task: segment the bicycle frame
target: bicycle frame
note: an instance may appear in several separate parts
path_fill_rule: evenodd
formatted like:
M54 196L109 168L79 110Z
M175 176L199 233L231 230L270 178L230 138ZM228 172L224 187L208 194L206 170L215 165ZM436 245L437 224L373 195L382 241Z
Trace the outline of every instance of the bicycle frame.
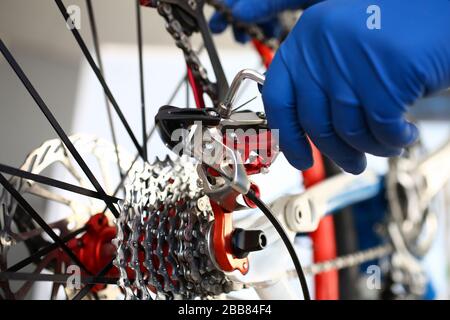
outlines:
M343 208L355 208L368 202L379 201L377 209L381 214L386 233L381 248L376 248L363 259L354 258L356 262L365 263L368 257L375 259L388 256L392 267L407 275L411 291L418 296L424 297L422 290L428 280L418 258L427 252L435 232L431 232L428 238L418 239L422 231L436 226L436 217L429 210L430 204L450 180L450 168L447 164L450 154L450 139L444 146L434 153L417 162L412 156L390 160L390 171L383 177L370 170L359 176L352 176L342 173L332 175L325 159L311 142L315 166L301 173L304 190L301 194L286 195L274 201L271 205L291 241L285 241L286 237L264 211L264 204L258 206L267 217L245 216L239 221L246 229L264 231L271 244L259 255L238 257L230 246L233 227L231 215L237 207L228 208L222 203L217 205L202 180L196 185L212 199L211 206L215 219L202 226L202 231L208 229L205 239L214 239L207 249L197 251L209 257L216 268L225 276L235 280L237 285L254 287L259 297L268 299L299 298L289 280L294 277L302 278L295 262L296 255L292 255L297 274L292 269L277 275L275 265L286 268L286 264L281 258L268 265L267 255L278 255L283 249L283 240L287 247L306 234L311 238L313 246L313 264L304 268L315 280L315 299L339 299L339 269L349 265L345 258L337 256L338 247L334 222L335 215ZM121 217L116 205L122 201L116 197L117 189L112 196L106 193L78 152L73 139L68 137L32 85L4 43L0 40L1 51L55 130L67 149L73 156L96 190L87 189L0 164L0 172L17 177L18 181L33 181L101 200L107 204L102 214L93 215L83 227L72 234L56 234L52 229L57 229L54 224L47 224L21 195L16 185L0 175L1 184L5 187L9 198L13 197L30 217L55 241L47 247L37 245L37 253L58 248L60 253L65 254L65 263L76 262L83 270L83 281L86 285L75 297L82 298L87 293L103 289L106 284L114 283L119 267L122 281L127 275L127 258L116 259L117 270L113 268L112 260L117 251L109 246L106 257L101 250L97 250L97 244L110 243L115 235L114 228L103 219L107 209L117 217ZM105 91L107 111L110 103L117 113L137 150L136 159L120 163L117 143L108 157L113 158L116 152L122 184L135 160L140 156L145 164L147 160L145 110L142 52L142 36L140 28L140 5L150 5L152 0L137 0L140 85L143 135L143 146L138 142L104 80L97 42L95 47L99 62L95 62L78 32L71 30ZM209 94L203 83L197 82L196 70L187 62L187 78L198 109L206 109L204 94ZM245 205L240 207L255 208L260 191L248 181L246 185L234 190L232 196L242 195ZM259 40L253 39L252 44L259 54L263 64L268 68L274 56L274 51ZM203 36L204 42L208 42L207 50L216 75L223 73L211 38ZM220 92L216 101L226 105L228 91L232 92L234 81L227 92L228 85L222 76L216 84ZM255 273L264 274L265 278L254 281L228 273L238 270L243 274L249 273L249 260ZM13 272L19 266L13 266L13 270L2 271L0 280L19 279L21 275ZM237 118L223 117L230 126L235 120L237 128L244 122L237 114ZM211 116L221 117L220 103L216 109L207 109ZM61 0L55 0L64 18L69 19ZM139 271L141 261L135 253L133 270ZM42 257L32 256L18 263L22 266ZM55 269L55 281L63 282L67 277L56 275L62 269ZM257 123L267 129L267 118L260 116ZM249 174L260 173L260 166L252 171L243 166L243 172ZM264 77L254 72L256 82L263 85ZM243 79L252 72L244 70L237 75ZM163 160L163 165L170 168L170 161ZM84 248L79 244L85 240L89 242ZM138 231L132 234L135 240L139 238ZM38 274L35 279L45 279L44 275ZM405 221L409 223L410 229L403 227ZM129 229L141 230L137 224ZM203 18L202 23L203 31L207 27ZM222 232L214 233L213 225ZM180 0L165 0L177 4ZM53 144L55 149L60 147L57 142ZM253 203L247 194L253 194ZM165 179L167 183L172 184L172 179ZM141 285L145 288L147 284L142 280ZM207 171L213 176L217 171ZM137 271L133 282L139 277ZM209 162L201 162L212 167ZM39 154L46 155L48 150ZM147 247L149 253L153 248Z

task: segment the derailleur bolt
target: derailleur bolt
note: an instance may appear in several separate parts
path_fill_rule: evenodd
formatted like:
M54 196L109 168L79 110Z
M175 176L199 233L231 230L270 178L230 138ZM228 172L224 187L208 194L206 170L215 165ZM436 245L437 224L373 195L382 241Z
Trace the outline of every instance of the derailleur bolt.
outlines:
M238 258L245 258L250 252L257 251L264 249L267 243L267 239L263 231L259 230L245 230L240 228L236 228L233 233L231 241L234 255Z
M266 119L266 114L263 112L256 112L256 115L261 119Z

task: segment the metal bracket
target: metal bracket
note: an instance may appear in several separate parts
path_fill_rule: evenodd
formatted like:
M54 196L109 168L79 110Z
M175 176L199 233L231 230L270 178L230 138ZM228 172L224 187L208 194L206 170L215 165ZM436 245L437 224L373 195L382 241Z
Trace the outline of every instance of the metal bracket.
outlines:
M316 231L321 219L326 215L345 207L368 199L374 196L380 191L381 185L381 178L375 173L369 170L358 176L355 176L343 173L328 179L313 186L301 194L283 197L275 201L271 206L278 208L282 208L288 226L291 231L299 233Z

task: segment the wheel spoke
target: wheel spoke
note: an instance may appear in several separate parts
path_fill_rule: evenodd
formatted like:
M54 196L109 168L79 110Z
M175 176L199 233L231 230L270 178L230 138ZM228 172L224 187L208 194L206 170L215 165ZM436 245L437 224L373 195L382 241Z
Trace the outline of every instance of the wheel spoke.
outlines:
M34 285L34 281L32 279L28 278L29 279L17 279L20 280L25 280L25 282L14 294L15 298L19 300L23 300L29 292L33 285ZM32 273L27 273L30 275L35 275L40 274L40 272L48 266L51 262L55 260L55 255L50 254L52 255L48 255L41 261L36 266ZM2 276L2 274L6 274L3 277L9 281L12 280L8 278L8 272L0 273L0 279Z
M43 282L51 282L64 284L73 276L69 274L53 274L31 273L7 272L0 272L0 280L18 281ZM97 276L81 276L80 279L82 283L86 284L86 286L94 286L97 284L116 284L118 279L109 277Z
M88 185L88 181L83 177L81 176L72 162L72 160L68 157L62 161L63 164L73 178L77 181L80 186L85 187ZM60 143L64 146L62 142ZM64 148L65 150L67 149L65 148Z
M13 233L12 235L16 242L23 241L25 242L30 239L40 235L44 232L46 231L41 228L34 228L34 229L27 231L26 231L19 233ZM67 219L63 219L47 224L53 229L57 229L61 230L68 224Z
M168 100L167 105L170 105L173 101L177 95L178 93L181 89L183 85L188 79L188 74L186 73L179 81L172 92L169 99Z
M23 260L20 261L15 264L7 269L6 271L11 272L15 272L25 267L31 263L38 261L41 257L50 253L54 250L58 248L60 246L55 242L39 250L32 255ZM73 232L62 238L62 242L66 242L74 238L78 235L86 231L87 230L87 226L85 226Z
M59 289L61 285L60 283L54 282L52 285L51 293L50 296L50 300L56 300ZM56 274L60 274L62 271L61 264L59 263L57 263L54 272Z
M38 184L34 183L25 191L24 192L41 198L46 200L50 200L59 203L63 204L67 206L70 206L71 202L71 200L60 194L55 193L49 190Z
M175 87L166 104L166 105L170 105L173 101L182 87L184 83L188 80L188 76L187 71L183 78L181 78ZM125 172L124 176L118 184L113 194L114 198L116 196L119 191L122 187L125 180L132 168L136 162L140 154L136 154L135 157L127 171ZM153 125L146 137L146 143L148 142L153 135L156 130L156 126L154 125ZM197 52L200 53L203 51L204 47L203 45ZM103 211L104 214L107 209L106 207Z
M12 196L17 201L19 205L29 216L33 218L44 231L51 237L54 242L58 244L65 253L77 264L86 272L90 273L83 264L67 245L63 241L32 207L22 196L9 182L1 173L0 176L0 182L3 186Z
M116 187L115 191L114 189L113 197L115 197L121 188L122 188L126 178L130 172L137 160L138 160L139 156L137 153L130 166L125 173L123 177ZM148 134L146 138L146 141L148 141L156 130L156 127L157 126L153 125ZM106 206L103 211L104 214L108 208Z
M168 101L166 104L166 105L170 105L173 101L177 95L181 88L185 82L186 81L188 81L188 72L186 71L185 75L180 79L169 97ZM196 53L199 54L204 50L204 46L202 43L202 46L198 49Z
M143 59L142 29L141 14L141 9L140 0L135 0L136 6L137 35L138 50L139 62L139 69L140 91L141 106L142 128L142 134L143 146L142 144L143 152L143 160L148 161L146 132L147 131L146 126L146 121L145 98L144 82Z
M186 100L185 107L188 108L189 108L190 104L190 86L188 77L186 77L185 82L186 96Z
M113 262L115 258L113 258L97 275L93 277L92 282L93 283L87 284L74 296L72 300L80 300L84 298L90 291L94 286L96 282L104 276L109 270L113 268ZM115 279L115 282L110 283L112 284L117 284L118 279Z
M76 28L72 28L71 31L84 55L92 69L96 75L108 98L131 139L133 142L140 156L143 157L142 149L126 119L119 106L102 75L86 45L80 34ZM71 21L71 19L67 12L65 5L63 4L61 0L54 0L59 9L63 17L65 22Z
M118 217L118 212L95 177L62 128L45 103L35 89L23 71L9 51L2 40L0 38L0 50L10 65L24 85L54 129L62 141L97 191L101 196L103 201L108 205L108 207L115 216Z
M247 105L258 98L258 96L256 96L246 101L234 109L233 108L232 113L236 113L237 112L245 106Z
M54 187L85 196L102 200L104 199L98 192L67 183L54 179L22 170L11 167L6 165L0 164L0 172L6 173L11 175L30 180L50 186ZM106 197L113 203L117 203L120 199L107 195Z
M88 13L91 30L96 56L98 63L98 67L101 75L104 79L104 71L102 58L100 48L96 22L95 18L94 11L91 0L86 0L87 9ZM111 135L115 148L117 163L117 167L120 179L123 175L121 168L119 152L114 123L113 122L111 110L111 106L108 99L108 95L104 94L105 105L107 112L107 114L110 130Z

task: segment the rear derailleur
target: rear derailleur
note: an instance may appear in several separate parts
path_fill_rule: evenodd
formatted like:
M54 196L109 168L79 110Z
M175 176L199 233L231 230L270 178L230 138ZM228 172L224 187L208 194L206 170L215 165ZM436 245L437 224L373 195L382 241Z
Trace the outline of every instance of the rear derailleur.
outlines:
M250 230L234 229L232 223L232 212L247 208L255 208L255 204L245 196L250 190L259 196L258 186L250 181L249 176L266 171L278 154L278 148L276 132L268 129L265 113L249 111L233 111L238 91L246 78L263 86L264 76L252 70L242 70L235 78L222 102L215 108L196 109L190 108L179 108L171 106L162 106L154 119L163 141L170 149L179 155L186 155L197 160L197 171L204 193L208 196L214 215L214 219L209 232L209 247L212 258L215 263L222 271L227 272L238 270L243 274L247 274L249 267L247 253L263 249L266 243L266 238L263 232L258 230Z

